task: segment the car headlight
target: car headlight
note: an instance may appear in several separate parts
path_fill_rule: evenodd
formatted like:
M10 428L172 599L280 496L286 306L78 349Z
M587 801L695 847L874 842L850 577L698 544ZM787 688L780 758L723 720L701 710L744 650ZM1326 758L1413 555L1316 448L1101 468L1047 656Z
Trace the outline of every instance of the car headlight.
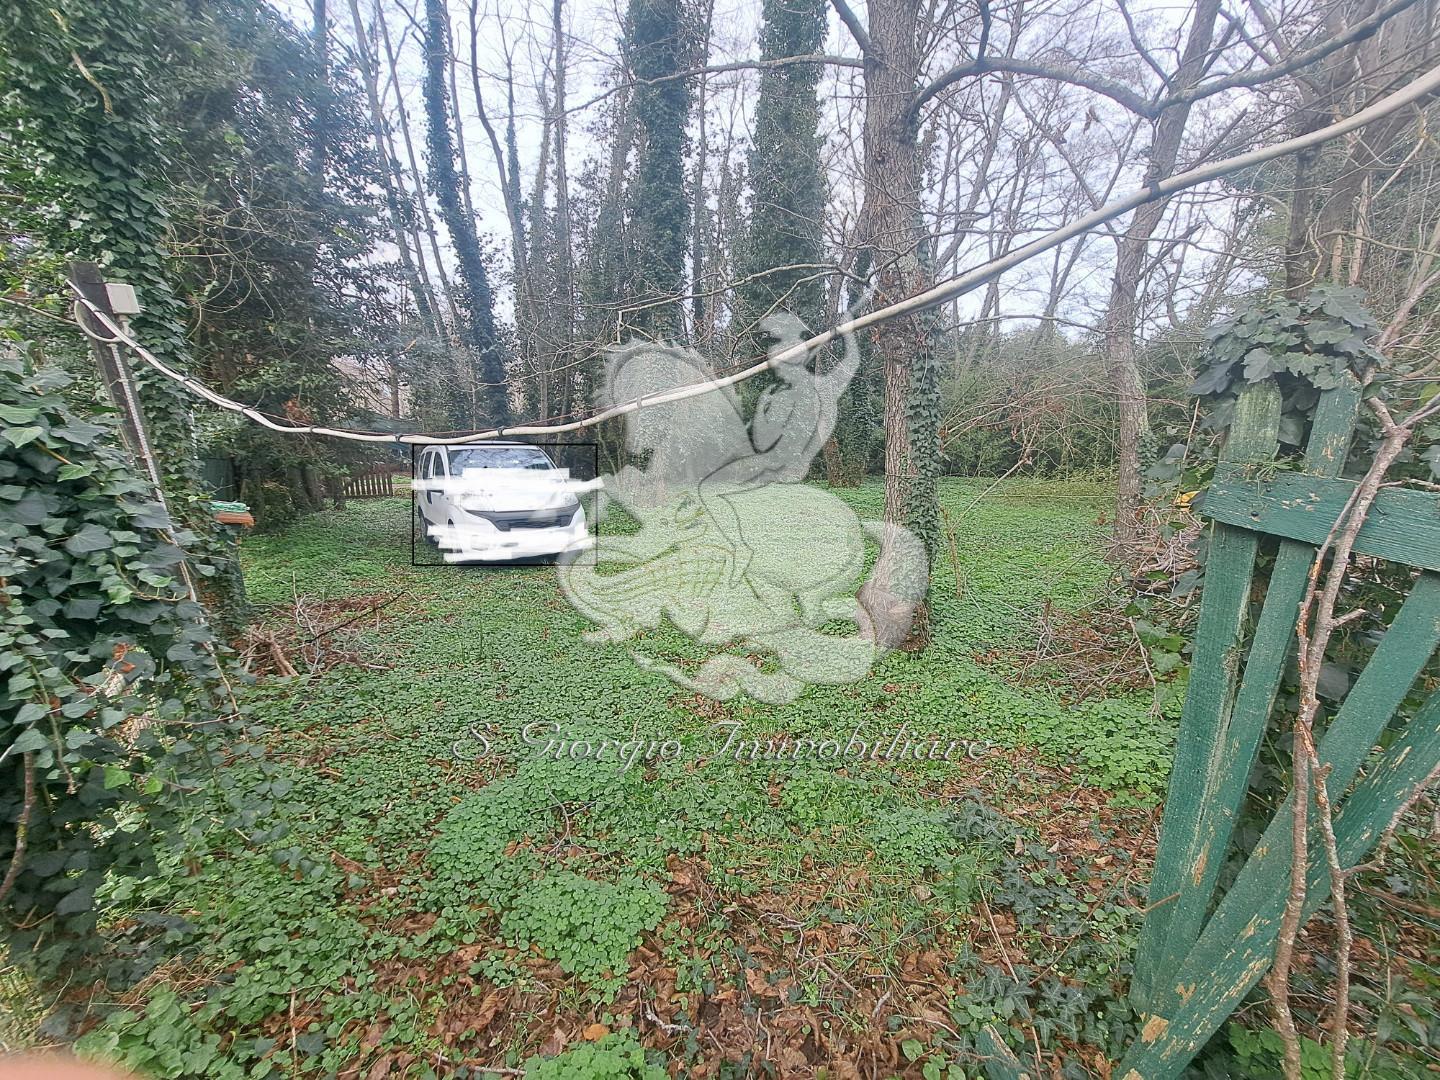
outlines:
M461 496L458 501L461 508L467 511L474 512L485 512L488 508L489 499L485 496L472 494Z

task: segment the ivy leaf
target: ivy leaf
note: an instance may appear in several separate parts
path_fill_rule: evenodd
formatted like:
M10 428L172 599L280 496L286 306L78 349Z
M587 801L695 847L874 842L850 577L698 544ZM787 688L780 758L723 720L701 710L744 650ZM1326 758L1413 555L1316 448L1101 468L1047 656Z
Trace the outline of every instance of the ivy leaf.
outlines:
M8 427L0 432L14 447L19 448L24 446L38 438L45 431L41 426L32 426L22 427Z
M76 914L90 910L93 906L93 886L85 886L74 890L64 896L56 905L54 910L57 915Z
M1307 328L1306 334L1312 343L1319 345L1337 345L1347 341L1352 337L1352 329L1347 325L1341 326L1312 325Z
M1350 289L1329 291L1319 308L1324 314L1344 320L1357 328L1365 327L1371 324L1371 317L1361 303L1358 290Z
M48 745L45 737L36 727L30 727L22 733L11 745L10 749L12 753L24 753L43 749Z
M1221 393L1230 385L1230 367L1228 363L1212 365L1196 379L1190 389L1191 394L1199 396L1208 396Z
M1269 376L1276 370L1275 359L1274 355L1265 348L1255 348L1246 353L1244 360L1244 376L1246 380L1253 382L1259 381Z
M1183 662L1183 658L1180 653L1157 649L1150 649L1149 653L1151 664L1157 674L1168 674L1179 669Z
M72 419L65 426L54 429L52 434L57 437L79 445L89 445L105 430L97 425L78 419Z
M0 405L0 416L7 424L18 425L28 425L39 417L40 411L36 408L29 408L6 405Z
M82 621L94 620L99 614L104 602L98 598L77 598L67 602L64 609L67 617Z
M13 722L18 725L32 724L46 716L49 710L42 704L35 702L27 702L18 709Z
M1287 353L1284 359L1284 368L1293 374L1303 377L1308 377L1320 370L1323 362L1321 357L1314 354L1300 352Z
M86 524L75 534L68 539L63 546L69 554L77 556L109 549L113 546L111 533L92 522Z
M40 853L28 856L26 862L26 868L39 877L51 877L61 872L64 868L69 856L68 852L61 850Z

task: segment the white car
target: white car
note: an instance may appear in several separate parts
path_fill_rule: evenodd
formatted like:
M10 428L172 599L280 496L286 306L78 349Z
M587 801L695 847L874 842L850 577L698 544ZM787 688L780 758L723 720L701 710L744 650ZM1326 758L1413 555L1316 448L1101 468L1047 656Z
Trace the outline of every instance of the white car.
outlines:
M448 563L516 560L551 561L566 553L584 550L594 545L578 494L599 487L599 481L581 482L570 479L569 469L560 469L542 448L526 444L491 442L463 445L425 447L418 455L413 484L421 536L437 546Z

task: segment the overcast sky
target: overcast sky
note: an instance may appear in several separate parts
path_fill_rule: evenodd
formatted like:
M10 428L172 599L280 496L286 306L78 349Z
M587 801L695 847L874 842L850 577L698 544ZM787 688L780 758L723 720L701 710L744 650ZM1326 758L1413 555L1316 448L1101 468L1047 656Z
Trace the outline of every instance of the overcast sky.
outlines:
M507 54L515 70L520 154L527 194L544 126L536 84L550 56L551 0L478 0L480 80L492 121L501 123ZM568 96L571 109L568 164L573 189L585 168L605 153L594 127L604 115L599 107L579 108L614 84L625 0L567 0L564 13L568 42ZM858 69L826 67L820 89L829 166L830 210L826 224L833 234L858 211L859 192L849 149L858 144L863 110L859 107L860 75ZM469 79L469 0L450 0L455 52L460 58L460 98L473 201L480 223L508 272L509 229L503 210L492 149L475 114ZM758 73L745 71L711 76L706 117L711 147L733 134L738 146L748 139ZM422 72L415 17L423 17L423 0L380 0L404 61L401 81L413 132L423 154ZM716 0L709 63L713 64L756 57L761 15L760 0ZM1082 0L1040 0L1052 13L1027 34L1025 54L1046 49L1048 33L1060 33L1078 19L1089 19L1100 33L1114 12ZM1087 240L1074 279L1080 307L1094 308L1106 294L1114 244L1102 234ZM1136 7L1143 31L1162 48L1179 42L1189 3L1161 3ZM1036 312L1047 266L1042 258L1005 276L1005 311ZM342 63L354 37L348 0L329 0L335 62ZM825 52L857 56L859 51L832 11ZM310 28L312 11L309 0L274 0L299 27ZM1134 178L1118 184L1114 195L1133 188L1142 166L1143 141L1128 150ZM1054 214L1025 221L1035 235L1059 224L1068 210L1057 207ZM1105 99L1094 99L1098 113L1109 121L1119 109ZM963 265L983 261L986 251L965 249ZM502 281L499 296L502 315L510 312L509 290ZM360 0L361 13L369 22L377 0ZM1116 77L1134 78L1132 63L1112 71ZM864 0L855 5L864 19ZM1057 177L1064 167L1052 162Z

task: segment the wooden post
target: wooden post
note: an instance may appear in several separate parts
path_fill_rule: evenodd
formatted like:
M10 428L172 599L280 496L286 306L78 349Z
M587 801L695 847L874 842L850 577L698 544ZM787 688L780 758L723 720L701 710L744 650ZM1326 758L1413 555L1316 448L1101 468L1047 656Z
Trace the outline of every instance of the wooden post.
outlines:
M77 317L86 329L109 397L119 413L122 436L127 446L153 483L163 502L163 487L157 460L149 439L143 411L134 380L118 343L104 340L113 336L83 305L77 305ZM71 264L70 278L81 295L116 325L121 325L121 318L112 305L108 287L97 263L76 261Z
M106 389L120 416L122 437L131 453L152 483L156 498L168 517L172 518L157 459L150 439L136 385L118 341L112 341L113 335L83 304L77 306L77 317L90 340ZM130 309L122 313L115 310L109 287L96 263L77 261L71 263L70 279L79 293L114 325L124 327L123 318L140 310L131 290L127 290ZM180 571L191 601L200 604L198 588L186 562L181 562ZM236 572L238 604L244 605L243 583Z

